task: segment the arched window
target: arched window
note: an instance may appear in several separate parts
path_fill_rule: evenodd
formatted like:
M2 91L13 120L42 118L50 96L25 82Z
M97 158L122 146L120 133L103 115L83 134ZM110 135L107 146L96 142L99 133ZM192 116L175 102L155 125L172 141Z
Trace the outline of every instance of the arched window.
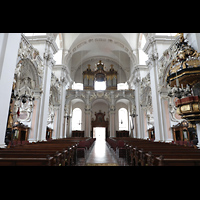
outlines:
M76 108L73 110L72 119L72 130L81 130L82 126L82 110L80 108Z
M121 110L120 108L118 112L119 126L119 130L128 130L128 114L127 109L123 108L121 108Z

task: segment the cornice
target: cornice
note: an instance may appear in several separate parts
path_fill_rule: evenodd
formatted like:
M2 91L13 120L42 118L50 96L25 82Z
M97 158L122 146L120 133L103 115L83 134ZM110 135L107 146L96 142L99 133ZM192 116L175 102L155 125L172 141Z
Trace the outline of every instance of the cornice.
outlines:
M28 41L32 44L47 43L49 43L51 48L52 48L53 52L53 54L57 53L57 52L59 49L53 37L52 37L48 35L43 35L45 36L31 36L31 38L24 36L25 37L26 37Z
M153 36L149 37L148 36L146 43L143 48L143 50L147 55L148 53L150 48L155 41L155 37Z

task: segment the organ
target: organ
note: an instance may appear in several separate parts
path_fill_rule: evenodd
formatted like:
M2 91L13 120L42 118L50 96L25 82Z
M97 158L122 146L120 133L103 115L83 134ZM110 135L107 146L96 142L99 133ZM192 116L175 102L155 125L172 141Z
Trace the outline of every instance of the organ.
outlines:
M101 62L101 59L98 64L97 62L97 70L93 71L92 71L90 67L92 65L88 65L88 68L84 71L83 72L83 82L84 90L94 90L94 85L95 81L102 82L102 81L106 81L106 90L117 90L117 74L119 74L115 70L113 66L114 65L110 65L110 69L109 71L105 71L104 67L104 63Z

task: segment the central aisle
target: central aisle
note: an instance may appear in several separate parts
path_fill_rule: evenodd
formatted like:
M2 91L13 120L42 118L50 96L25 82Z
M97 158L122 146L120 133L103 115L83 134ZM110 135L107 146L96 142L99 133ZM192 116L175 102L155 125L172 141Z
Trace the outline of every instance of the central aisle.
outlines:
M87 160L86 161L86 166L104 166L118 166L117 160L116 160L107 146L105 140L99 140L97 139L91 151Z

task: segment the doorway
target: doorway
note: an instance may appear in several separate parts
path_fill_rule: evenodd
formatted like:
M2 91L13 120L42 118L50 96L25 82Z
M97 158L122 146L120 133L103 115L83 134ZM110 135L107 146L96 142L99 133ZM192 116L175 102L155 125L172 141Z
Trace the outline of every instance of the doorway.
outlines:
M105 127L94 127L93 130L93 138L96 138L96 140L101 141L105 141L106 129Z

